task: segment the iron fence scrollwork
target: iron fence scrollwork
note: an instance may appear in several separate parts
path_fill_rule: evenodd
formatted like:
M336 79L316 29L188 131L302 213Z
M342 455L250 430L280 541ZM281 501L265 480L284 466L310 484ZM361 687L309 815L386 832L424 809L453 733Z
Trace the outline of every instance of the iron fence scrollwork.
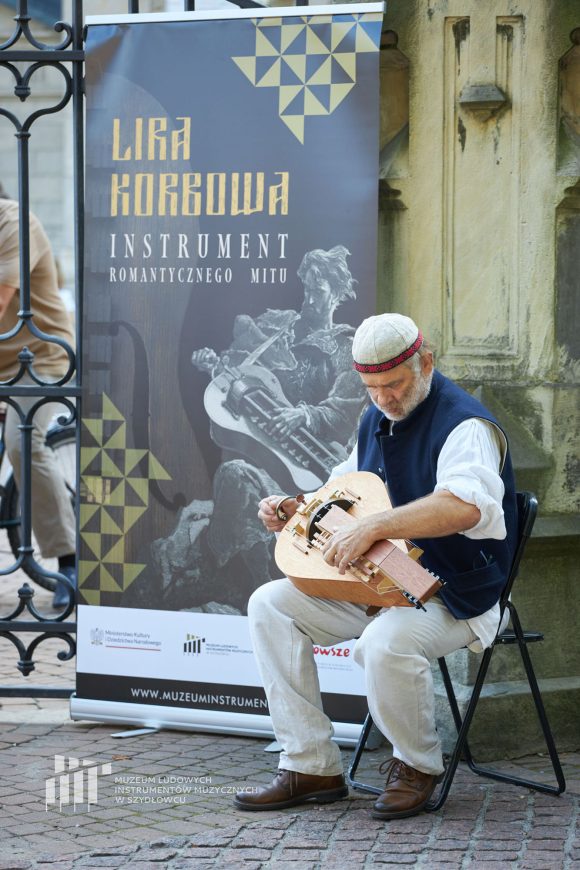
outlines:
M47 614L34 604L35 589L26 581L18 590L18 602L0 615L0 637L8 640L18 652L17 670L26 678L35 670L35 654L44 641L57 639L65 645L57 654L59 661L68 661L76 655L75 588L68 575L48 570L38 562L33 544L32 441L35 416L43 405L54 402L62 406L61 426L70 426L80 417L81 383L82 312L84 169L83 89L85 32L82 0L71 0L71 22L57 21L51 27L57 37L53 43L37 38L28 0L15 0L14 30L0 45L0 68L8 73L11 91L0 94L0 114L12 127L15 136L18 162L18 201L20 280L18 289L20 305L16 322L10 330L0 334L0 345L21 335L62 348L67 360L66 372L56 380L44 377L35 367L35 355L23 339L15 362L16 371L0 382L0 403L18 415L21 450L21 466L18 482L18 517L0 506L0 528L8 529L15 562L0 570L0 578L21 569L40 585L49 588L59 581L68 591L67 599L60 612ZM29 145L40 118L64 111L72 105L75 298L76 321L75 348L61 336L44 332L35 320L34 304L31 298L30 165ZM63 91L51 104L33 108L23 119L13 110L16 105L26 108L34 94L34 86L39 73L50 69L59 75ZM0 697L69 697L74 687L0 684ZM139 0L126 0L118 11L138 14L141 10ZM232 0L240 8L264 6L256 0ZM195 11L195 0L183 0L183 11ZM77 470L80 448L77 425L75 447ZM0 488L0 503L8 500L8 487ZM4 456L4 441L0 436L0 467ZM27 645L21 636L28 634L35 636ZM296 0L296 5L308 5L308 0ZM76 515L76 538L78 539L78 509ZM12 495L17 485L14 478Z

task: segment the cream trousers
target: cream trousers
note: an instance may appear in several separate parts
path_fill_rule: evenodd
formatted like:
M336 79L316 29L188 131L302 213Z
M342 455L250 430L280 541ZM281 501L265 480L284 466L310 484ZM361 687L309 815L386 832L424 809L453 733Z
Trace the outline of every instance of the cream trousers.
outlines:
M335 775L343 772L339 748L332 740L332 724L322 709L320 689L312 645L330 646L355 637L354 660L364 669L368 704L374 723L394 746L394 756L424 773L438 774L443 771L441 746L435 726L433 686L430 661L472 643L476 637L466 621L455 619L436 596L427 603L425 612L409 607L393 607L372 618L367 617L364 607L350 603L318 599L303 594L286 578L262 585L253 593L248 606L249 623L254 651L266 693L276 738L282 747L279 768L317 775Z
M55 414L68 417L68 409L62 403L49 403L39 407L33 416L32 447L32 526L42 557L49 558L74 554L76 550L75 517L70 495L52 450L45 445L46 432ZM12 407L8 405L5 428L5 440L7 453L13 467L16 481L20 481L21 455L21 434L19 429L20 419ZM16 399L25 413L38 401L39 397L21 397ZM20 383L30 383L24 377Z

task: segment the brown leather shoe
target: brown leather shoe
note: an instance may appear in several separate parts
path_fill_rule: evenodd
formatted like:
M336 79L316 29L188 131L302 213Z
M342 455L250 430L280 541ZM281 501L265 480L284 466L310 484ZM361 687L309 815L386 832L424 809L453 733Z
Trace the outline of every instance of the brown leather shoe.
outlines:
M280 769L270 786L259 788L255 793L245 792L238 792L233 803L240 809L259 811L266 810L281 809L309 801L320 803L326 803L338 800L348 795L348 789L343 775L323 776L306 774Z
M409 817L419 813L425 807L441 777L424 773L417 770L395 758L380 767L379 772L387 774L385 791L378 799L374 805L372 812L372 817L384 819L393 819Z

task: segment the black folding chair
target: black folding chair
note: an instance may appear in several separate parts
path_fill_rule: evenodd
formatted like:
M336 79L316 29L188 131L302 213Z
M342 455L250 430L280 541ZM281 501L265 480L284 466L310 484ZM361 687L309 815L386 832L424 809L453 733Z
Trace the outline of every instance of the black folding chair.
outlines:
M511 629L498 633L491 647L484 651L470 699L463 717L462 717L444 656L438 660L448 699L458 734L456 743L445 770L440 787L434 798L426 807L426 811L435 811L441 808L447 798L459 761L462 756L471 770L479 775L559 796L565 789L565 780L528 650L527 644L542 641L544 636L539 632L523 631L516 608L509 598L526 544L531 534L536 517L538 504L535 496L528 492L519 492L517 496L518 516L518 543L509 574L500 602L502 618L506 607L510 613ZM495 646L500 645L518 645L558 786L549 785L477 765L472 756L467 739ZM347 774L349 784L355 789L380 795L384 789L356 781L355 774L374 721L369 713L366 718Z

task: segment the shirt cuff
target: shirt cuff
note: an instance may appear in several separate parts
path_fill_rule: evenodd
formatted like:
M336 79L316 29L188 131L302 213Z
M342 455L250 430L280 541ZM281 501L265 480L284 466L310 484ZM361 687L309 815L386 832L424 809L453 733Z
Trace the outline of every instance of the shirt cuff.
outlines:
M460 533L471 539L479 540L488 538L502 540L506 538L506 529L504 515L501 505L503 498L503 490L498 500L490 495L482 485L488 469L478 468L477 481L471 480L471 474L453 476L437 484L434 491L446 490L465 502L475 505L479 509L481 516L477 524L471 528Z

